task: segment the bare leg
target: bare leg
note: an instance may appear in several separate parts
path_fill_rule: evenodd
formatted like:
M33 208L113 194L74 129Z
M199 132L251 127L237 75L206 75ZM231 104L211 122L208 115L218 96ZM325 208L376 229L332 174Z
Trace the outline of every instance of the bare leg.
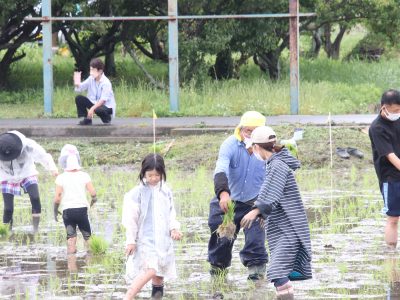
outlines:
M398 223L399 217L395 217L389 216L388 215L385 230L385 240L387 244L390 248L396 248L397 244L398 236Z
M129 300L134 299L134 297L138 294L145 284L149 281L155 276L156 272L154 269L149 269L142 273L136 277L135 278L131 284L124 298L124 300Z
M77 250L76 247L77 237L71 237L73 238L68 238L67 241L67 254L75 254Z
M152 299L162 299L164 292L163 277L158 276L154 276L152 279L152 293L151 295Z

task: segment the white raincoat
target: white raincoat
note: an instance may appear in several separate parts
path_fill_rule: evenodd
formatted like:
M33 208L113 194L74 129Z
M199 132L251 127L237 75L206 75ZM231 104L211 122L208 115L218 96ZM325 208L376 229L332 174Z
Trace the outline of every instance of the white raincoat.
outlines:
M22 147L21 154L15 159L11 161L0 161L0 181L4 181L13 182L17 183L30 176L38 175L38 171L36 170L35 163L37 162L43 165L43 167L49 171L57 171L57 168L51 155L45 151L42 147L33 140L25 137L23 134L17 131L8 131L16 135L21 139L22 143Z
M173 245L173 241L169 234L171 230L180 228L180 224L176 219L176 213L170 188L164 182L160 185L153 187L141 184L134 188L125 195L124 200L122 219L122 223L126 230L126 244L136 244L136 251L128 260L126 268L126 279L129 284L141 271L151 268L156 270L156 275L163 277L168 280L176 278L176 269Z

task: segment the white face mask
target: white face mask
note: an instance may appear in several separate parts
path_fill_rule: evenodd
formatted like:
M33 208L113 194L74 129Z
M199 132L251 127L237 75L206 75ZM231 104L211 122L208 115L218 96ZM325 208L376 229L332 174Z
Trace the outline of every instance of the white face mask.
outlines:
M388 111L386 107L385 106L383 111L387 119L391 121L398 121L396 120L400 119L400 113L391 113Z
M245 145L246 149L248 149L252 146L252 142L250 138L244 137L244 140L243 141Z
M101 74L100 71L97 71L93 69L91 69L90 72L90 76L91 76L95 79Z
M253 152L253 153L257 159L261 161L265 161L258 152L254 151Z

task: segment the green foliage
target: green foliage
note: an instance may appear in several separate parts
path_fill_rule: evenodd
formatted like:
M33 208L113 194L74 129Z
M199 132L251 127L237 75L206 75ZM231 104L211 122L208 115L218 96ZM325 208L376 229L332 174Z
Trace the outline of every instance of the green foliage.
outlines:
M224 214L223 219L222 225L226 226L234 222L234 215L235 203L233 201L229 201L231 202L228 202L228 209L226 213Z
M92 235L89 240L89 245L91 253L92 253L95 255L105 254L108 248L108 244L105 240L105 239L99 236Z
M350 59L357 59L364 60L375 61L379 60L389 45L389 41L388 37L381 33L369 33L361 40L360 40L353 50L349 54L347 58Z
M4 238L9 236L10 232L9 224L1 224L0 222L0 238Z

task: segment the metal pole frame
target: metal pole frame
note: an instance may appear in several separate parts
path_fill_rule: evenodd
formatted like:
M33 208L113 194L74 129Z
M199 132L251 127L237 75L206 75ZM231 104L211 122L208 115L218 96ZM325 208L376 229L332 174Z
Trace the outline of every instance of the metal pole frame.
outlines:
M127 16L105 17L51 17L51 0L43 0L42 5L42 17L27 17L24 21L39 21L43 23L43 68L44 90L44 106L45 114L51 114L53 109L53 83L51 26L52 22L61 21L149 21L164 20L168 21L169 57L169 82L170 104L170 112L179 112L179 66L178 61L179 57L178 52L178 20L189 19L243 19L266 18L289 18L290 47L290 110L291 114L299 114L299 17L312 17L317 15L314 13L299 13L299 0L289 0L289 13L269 14L218 15L178 15L177 0L168 0L168 16Z
M43 36L43 73L44 91L43 89L44 97L44 115L51 115L53 111L53 76L52 53L52 21L50 20L47 22L43 22L42 30ZM42 0L42 17L45 18L51 17L51 0Z

